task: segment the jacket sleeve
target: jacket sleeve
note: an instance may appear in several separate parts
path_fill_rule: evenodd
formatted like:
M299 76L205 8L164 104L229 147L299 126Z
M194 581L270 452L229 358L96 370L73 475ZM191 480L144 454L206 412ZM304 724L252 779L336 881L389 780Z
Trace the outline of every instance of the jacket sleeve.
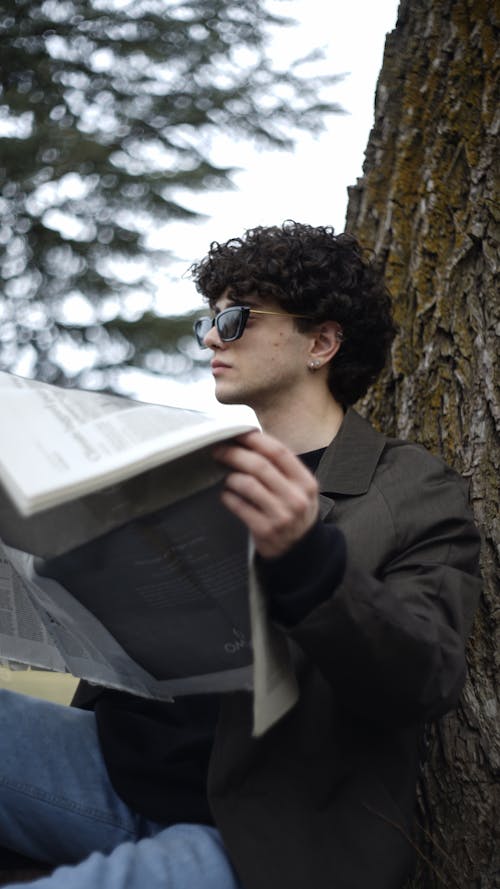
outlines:
M327 598L287 632L333 687L341 703L362 718L405 724L427 720L441 715L456 705L465 677L465 644L480 591L478 567L479 537L468 506L466 484L451 470L418 446L407 446L404 452L396 448L377 473L365 502L353 507L363 519L359 522L347 520L343 528L347 543L347 558L342 580Z
M284 555L270 559L256 555L256 566L260 582L266 593L269 615L274 622L283 624L289 627L303 619L313 608L329 598L339 583L344 573L346 560L346 545L344 536L341 531L332 524L323 523L319 518L312 528L288 551Z

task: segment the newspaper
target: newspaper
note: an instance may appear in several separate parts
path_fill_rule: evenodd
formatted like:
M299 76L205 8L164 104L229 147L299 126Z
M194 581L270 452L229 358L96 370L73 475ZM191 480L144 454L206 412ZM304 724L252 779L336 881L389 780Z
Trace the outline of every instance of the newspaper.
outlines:
M223 420L198 411L145 403L116 395L61 388L0 371L0 405L2 420L2 435L0 443L0 477L9 495L22 515L27 516L94 491L195 451L204 446L254 428L255 424L235 424L231 419Z
M55 440L52 420L63 416L56 400L63 391L65 427L72 443L93 440L103 432L68 425L67 417L86 395L85 422L91 425L97 417L121 421L125 430L135 429L139 418L129 400L60 389L22 380L24 408L20 410L10 388L2 414L11 433L0 444L0 477L4 485L0 503L0 532L5 542L0 552L0 659L66 672L89 681L160 700L192 693L254 690L254 734L262 734L297 701L297 689L286 643L279 630L269 625L246 529L222 506L220 498L221 470L212 460L208 443L236 433L227 424L182 417L180 434L177 413L195 413L161 408L164 429L153 435L156 450L135 458L134 469L123 460L124 441L114 464L82 473L83 460L67 457L63 433ZM54 443L71 470L65 472L63 482L48 481L43 469L49 453L53 463ZM31 400L33 433L25 426L26 390L38 397ZM0 378L0 409L4 407L1 395L9 388ZM18 429L18 453L13 452L14 430ZM196 447L185 432L195 428ZM20 478L30 463L28 478ZM177 432L164 426L173 421Z
M0 415L2 419L2 433L0 437L0 536L11 546L45 557L62 553L127 522L130 518L145 515L212 485L223 477L224 470L211 456L212 444L257 427L190 410L138 402L124 397L58 387L0 372Z

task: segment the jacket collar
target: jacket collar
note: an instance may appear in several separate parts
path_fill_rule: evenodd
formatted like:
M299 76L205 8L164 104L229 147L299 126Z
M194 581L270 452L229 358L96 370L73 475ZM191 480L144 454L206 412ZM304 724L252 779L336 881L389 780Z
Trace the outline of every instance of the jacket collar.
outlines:
M386 442L386 437L374 429L368 421L363 418L352 408L348 408L340 429L332 443L326 449L320 461L316 474L321 494L362 495L368 490Z

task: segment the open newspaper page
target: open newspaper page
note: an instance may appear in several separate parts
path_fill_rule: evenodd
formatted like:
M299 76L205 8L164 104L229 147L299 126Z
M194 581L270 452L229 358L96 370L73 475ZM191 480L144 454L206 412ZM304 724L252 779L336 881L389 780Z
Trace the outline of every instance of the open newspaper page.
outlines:
M296 701L296 690L286 645L278 631L264 626L268 622L262 602L249 608L249 593L259 596L253 568L249 585L248 536L245 528L221 505L218 484L155 513L133 521L63 555L42 559L11 549L6 551L25 592L63 659L65 669L80 678L162 700L190 693L259 689L254 698L254 729L260 735ZM22 656L14 644L10 649L16 659L60 670L53 659L49 662ZM254 659L253 636L257 642Z
M72 655L60 634L61 626L75 638L89 638L110 661L111 646L101 631L97 637L97 622L106 630L122 651L140 668L137 674L148 673L161 696L250 686L252 658L248 605L247 536L245 529L222 507L218 485L127 524L67 553L46 560L10 551L10 556L17 571L23 575L39 607L51 613L46 622L61 649L70 670L79 675L83 665Z

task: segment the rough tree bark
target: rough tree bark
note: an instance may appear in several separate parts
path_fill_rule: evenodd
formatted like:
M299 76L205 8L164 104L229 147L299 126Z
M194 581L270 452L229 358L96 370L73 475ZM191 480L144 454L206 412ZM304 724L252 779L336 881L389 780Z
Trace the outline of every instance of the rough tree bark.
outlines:
M484 537L482 557L484 592L468 652L469 676L458 713L446 718L435 731L431 754L424 773L420 803L424 827L418 845L432 865L422 865L417 887L451 886L461 889L492 889L499 884L500 811L499 640L500 636L499 563L500 392L498 383L500 316L498 285L500 214L498 182L500 107L498 86L500 7L492 0L401 0L397 25L388 38L376 95L375 120L367 148L363 176L350 191L346 228L372 249L385 268L400 330L387 373L360 406L378 425L396 435L420 441L470 478L474 512Z

